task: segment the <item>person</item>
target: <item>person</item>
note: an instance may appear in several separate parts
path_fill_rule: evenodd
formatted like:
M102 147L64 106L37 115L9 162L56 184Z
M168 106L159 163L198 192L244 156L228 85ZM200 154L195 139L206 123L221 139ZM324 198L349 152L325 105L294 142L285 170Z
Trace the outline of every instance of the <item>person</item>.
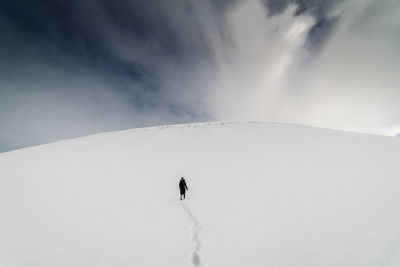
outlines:
M182 177L180 180L179 184L180 192L180 200L182 200L182 195L185 200L185 193L187 189L188 191L188 188L186 184L185 179Z

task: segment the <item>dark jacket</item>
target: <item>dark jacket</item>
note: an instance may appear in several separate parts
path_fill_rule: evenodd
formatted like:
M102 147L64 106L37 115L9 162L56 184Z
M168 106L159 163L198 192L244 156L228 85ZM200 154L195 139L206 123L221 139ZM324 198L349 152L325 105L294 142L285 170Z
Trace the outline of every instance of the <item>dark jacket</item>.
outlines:
M181 195L186 193L184 192L189 189L188 188L184 179L181 179L179 183L180 193Z

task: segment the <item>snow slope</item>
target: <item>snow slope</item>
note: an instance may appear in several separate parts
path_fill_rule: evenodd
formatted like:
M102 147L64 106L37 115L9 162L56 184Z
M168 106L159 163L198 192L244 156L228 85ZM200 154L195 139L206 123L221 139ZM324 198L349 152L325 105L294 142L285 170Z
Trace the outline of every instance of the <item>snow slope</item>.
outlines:
M203 123L138 129L94 135L0 154L0 266L58 266L285 266L400 266L400 139L275 123ZM186 178L189 188L186 201L179 201L178 181L182 175Z

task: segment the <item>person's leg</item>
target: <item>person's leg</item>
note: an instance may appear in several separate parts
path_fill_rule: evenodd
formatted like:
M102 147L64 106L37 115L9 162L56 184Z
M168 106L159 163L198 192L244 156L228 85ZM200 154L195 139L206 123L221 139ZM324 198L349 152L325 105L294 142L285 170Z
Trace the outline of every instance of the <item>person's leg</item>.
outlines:
M183 196L185 200L185 192L183 195Z

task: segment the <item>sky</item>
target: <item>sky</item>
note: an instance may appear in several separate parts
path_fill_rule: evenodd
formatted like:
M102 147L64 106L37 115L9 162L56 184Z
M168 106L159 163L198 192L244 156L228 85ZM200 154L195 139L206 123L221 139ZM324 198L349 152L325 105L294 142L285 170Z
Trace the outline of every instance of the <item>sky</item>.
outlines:
M1 0L0 8L0 152L101 132L158 125L207 121L270 121L292 123L366 133L394 136L400 134L400 52L400 2L395 0L172 0L117 0L64 1L60 0Z

